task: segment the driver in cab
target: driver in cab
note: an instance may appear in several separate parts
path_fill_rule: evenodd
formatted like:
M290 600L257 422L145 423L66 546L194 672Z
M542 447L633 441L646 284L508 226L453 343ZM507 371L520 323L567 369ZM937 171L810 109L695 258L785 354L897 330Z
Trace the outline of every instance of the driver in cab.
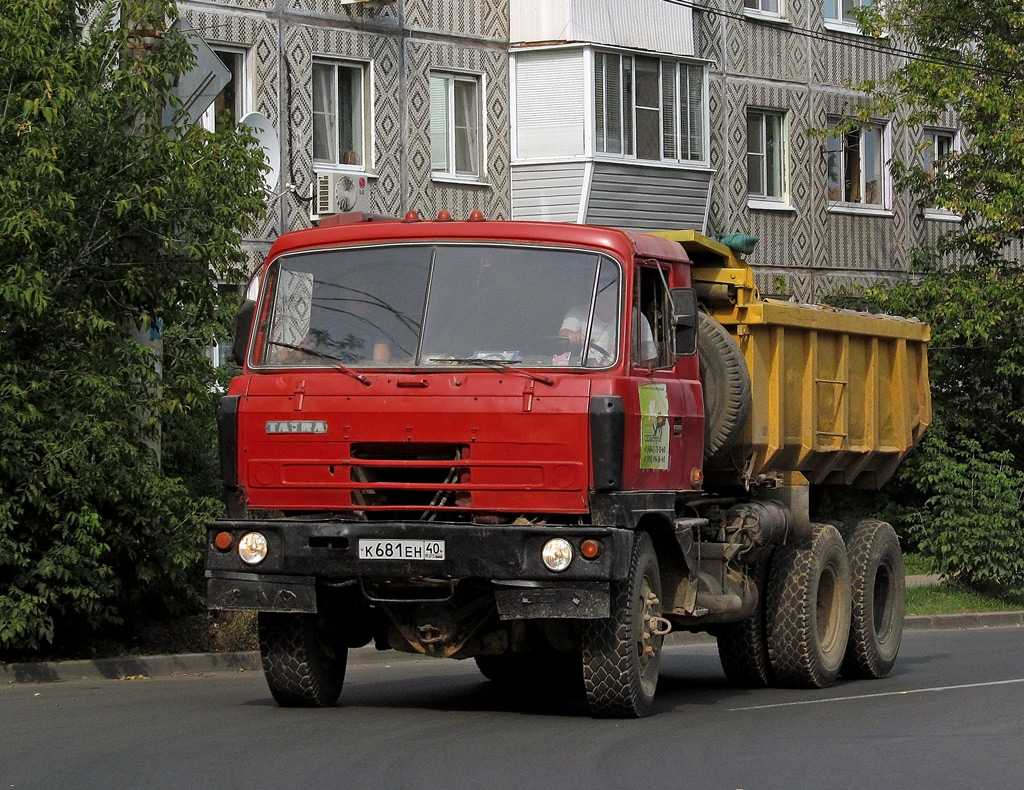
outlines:
M610 295L600 295L597 300L592 323L590 342L583 364L588 367L608 364L614 359L617 345L617 312L614 297ZM571 309L565 316L558 334L574 345L582 347L586 335L589 306L578 306ZM646 317L641 312L639 321L641 336L641 356L644 365L651 366L657 358L658 354L651 327ZM636 330L636 321L634 321L634 333Z

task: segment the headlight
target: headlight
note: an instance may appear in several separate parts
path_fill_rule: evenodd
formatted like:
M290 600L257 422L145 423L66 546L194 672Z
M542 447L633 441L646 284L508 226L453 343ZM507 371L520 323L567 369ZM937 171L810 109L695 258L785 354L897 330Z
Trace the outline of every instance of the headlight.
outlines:
M251 532L244 535L239 542L238 547L238 552L241 559L247 564L254 565L261 562L266 558L268 551L268 542L264 535L256 532Z
M546 567L551 571L558 572L566 570L569 566L573 558L573 550L569 542L562 538L553 538L544 545L542 552L542 560Z

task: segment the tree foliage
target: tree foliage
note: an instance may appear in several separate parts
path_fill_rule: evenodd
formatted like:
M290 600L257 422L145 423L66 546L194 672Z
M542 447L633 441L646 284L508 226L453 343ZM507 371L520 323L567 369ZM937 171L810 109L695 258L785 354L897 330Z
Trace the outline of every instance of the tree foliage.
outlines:
M0 511L0 653L71 645L102 628L188 606L200 564L204 517L218 506L198 482L211 476L182 464L209 464L209 453L184 452L200 423L209 426L217 382L204 350L222 329L215 280L241 278L240 240L262 211L262 157L249 134L235 129L211 134L195 126L162 129L158 121L174 76L189 68L194 55L174 31L144 42L123 24L112 24L112 5L76 0L0 0ZM158 19L174 18L174 3L150 3Z
M918 276L914 283L868 293L886 311L921 316L933 325L929 359L935 420L923 444L902 468L893 492L909 534L921 549L934 556L944 574L989 592L1024 594L1021 495L1024 471L1024 263L1019 258L1024 229L1024 125L1024 6L1011 0L886 0L861 11L862 29L885 33L891 42L916 54L882 83L864 85L876 101L875 110L912 124L946 126L955 116L961 135L961 149L940 163L936 173L927 172L918 153L907 161L893 163L897 187L911 192L922 204L944 208L961 216L931 247L918 250Z
M920 316L931 322L932 334L928 359L935 419L923 442L906 461L888 490L898 508L891 516L919 549L935 558L939 572L985 592L1024 595L1024 577L1020 573L1024 559L1024 521L1021 504L1024 479L1024 350L1020 342L1024 328L1024 294L1019 267L1007 263L1003 269L949 271L926 276L918 282L871 289L867 294L887 312Z
M897 187L909 189L925 203L949 209L962 217L962 223L944 235L941 250L953 250L986 261L1007 244L1020 239L1024 225L1024 127L1021 123L1021 110L1024 106L1024 6L1012 0L888 0L860 9L861 27L876 34L885 32L886 40L913 55L884 81L862 85L872 94L876 110L891 116L902 115L906 123L944 126L951 111L962 134L962 149L944 161L935 179L923 167L920 158L896 163Z

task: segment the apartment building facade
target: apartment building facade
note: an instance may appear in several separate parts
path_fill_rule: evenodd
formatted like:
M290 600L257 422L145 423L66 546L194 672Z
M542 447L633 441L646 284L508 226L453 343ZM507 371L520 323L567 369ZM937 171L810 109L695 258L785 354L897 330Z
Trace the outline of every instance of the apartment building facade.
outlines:
M444 209L461 218L478 208L488 217L600 223L635 229L693 227L714 235L740 232L760 238L750 258L763 291L815 302L847 286L903 276L910 270L909 250L957 218L920 206L893 189L888 166L891 156L938 158L960 145L954 122L931 129L909 129L896 118L875 118L869 125L829 137L813 133L841 121L866 99L852 85L882 76L901 62L901 54L859 33L848 11L861 0L727 0L712 5L684 0L189 0L179 3L185 20L210 44L234 75L205 122L228 122L254 110L268 116L279 137L281 169L259 237L249 241L255 265L276 233L310 225L311 218L349 207L400 215L411 209L429 217Z
M477 208L492 217L510 217L507 0L400 0L396 2L321 0L185 0L178 5L183 20L205 40L231 72L231 80L203 119L206 124L232 123L255 111L270 120L280 150L280 174L269 195L266 219L256 236L247 242L254 268L278 233L310 226L312 218L351 208L401 216L410 208L430 217L445 209L458 218Z
M954 116L926 129L909 127L897 117L873 117L869 123L830 137L816 133L836 125L866 103L866 96L852 87L869 80L879 80L905 62L906 54L883 41L861 35L850 11L867 0L731 0L694 13L698 50L710 60L711 167L716 171L709 214L712 233L745 232L761 239L750 260L757 265L758 284L765 291L815 301L847 288L905 275L910 271L910 249L947 229L958 216L916 203L909 195L895 191L889 166L893 156L931 166L961 145Z

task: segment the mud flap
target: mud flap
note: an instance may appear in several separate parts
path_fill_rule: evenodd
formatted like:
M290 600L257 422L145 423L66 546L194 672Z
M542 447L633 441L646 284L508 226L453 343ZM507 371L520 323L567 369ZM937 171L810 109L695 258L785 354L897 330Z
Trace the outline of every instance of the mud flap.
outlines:
M505 620L548 618L593 619L607 618L610 612L609 595L609 586L608 582L584 583L577 582L569 586L535 586L502 584L494 589L500 619Z
M208 608L218 610L278 612L285 613L313 613L317 611L315 578L311 577L262 577L255 574L251 575L227 573L207 577Z

